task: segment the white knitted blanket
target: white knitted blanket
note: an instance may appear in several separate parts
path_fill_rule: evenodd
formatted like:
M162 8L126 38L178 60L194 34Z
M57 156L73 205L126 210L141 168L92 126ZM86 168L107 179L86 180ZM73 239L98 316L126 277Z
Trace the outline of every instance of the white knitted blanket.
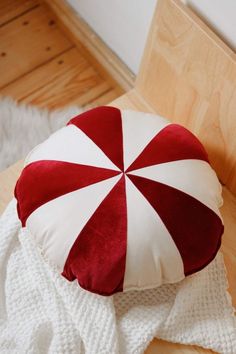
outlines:
M76 282L70 283L59 275L43 258L29 234L21 229L16 212L15 199L9 205L0 220L0 353L87 353L91 354L134 353L142 353L154 337L161 338L169 341L197 345L212 349L219 353L230 354L236 353L236 323L230 299L227 290L227 283L223 259L221 254L204 270L174 285L166 285L153 290L117 294L112 297L104 297L90 293L80 288Z

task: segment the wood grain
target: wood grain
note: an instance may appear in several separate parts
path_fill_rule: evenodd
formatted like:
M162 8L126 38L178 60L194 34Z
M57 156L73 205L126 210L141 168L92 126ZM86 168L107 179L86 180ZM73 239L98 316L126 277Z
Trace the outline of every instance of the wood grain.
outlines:
M17 17L38 6L39 2L38 0L1 0L0 3L0 26L1 26L9 21L11 21Z
M94 100L89 102L86 106L87 107L91 108L102 105L106 105L108 103L106 102L110 102L115 99L116 99L118 95L117 90L116 88L112 88L103 93Z
M33 104L42 107L46 107L50 109L57 108L71 104L76 104L82 106L94 100L105 92L112 89L111 85L99 75L99 74L79 52L77 48L72 48L59 56L34 70L1 90L1 95L10 96L20 101ZM117 92L115 97L119 96Z
M0 88L6 85L40 65L48 61L57 55L71 48L73 45L61 31L58 27L52 15L42 6L35 9L0 28L0 70L1 74L0 79Z
M95 64L95 59L91 62L91 55L87 56L87 52L78 45L76 46L66 38L63 31L58 28L57 20L48 7L40 2L35 5L28 0L19 0L15 6L16 14L13 11L14 0L9 0L8 7L4 0L0 7L0 19L2 9L2 16L5 10L9 7L9 22L0 29L0 69L3 73L0 77L0 94L3 96L9 96L17 100L43 107L51 109L63 107L67 105L73 104L81 106L92 107L102 104L106 104L111 100L119 96L123 91L115 81L108 76L104 74L104 70L100 70L100 66ZM23 15L16 16L19 12L24 10ZM32 46L32 42L37 42L37 45ZM17 7L21 5L21 10Z
M221 180L232 192L236 193L236 141L235 137L236 125L235 115L236 111L236 54L229 48L196 16L179 1L175 0L160 0L154 17L137 81L136 88L142 97L160 114L191 129L200 139L207 149L211 161Z

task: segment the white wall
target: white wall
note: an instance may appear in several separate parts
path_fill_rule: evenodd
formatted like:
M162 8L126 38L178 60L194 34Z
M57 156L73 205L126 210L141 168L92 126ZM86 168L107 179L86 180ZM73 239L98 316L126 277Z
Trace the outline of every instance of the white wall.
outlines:
M135 74L137 74L150 24L156 3L156 0L67 0L72 6L93 29L103 40L127 65Z
M67 0L74 8L104 41L127 65L135 74L137 74L151 21L157 0ZM220 33L230 44L234 48L236 48L236 0L182 0L192 7Z
M190 7L206 21L215 31L217 33L235 50L236 48L236 0L185 0L184 2Z

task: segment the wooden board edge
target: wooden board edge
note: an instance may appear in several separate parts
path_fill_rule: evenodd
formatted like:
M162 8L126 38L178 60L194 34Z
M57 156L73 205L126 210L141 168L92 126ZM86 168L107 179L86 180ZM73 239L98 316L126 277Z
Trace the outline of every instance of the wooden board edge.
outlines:
M115 82L119 84L124 91L128 91L134 87L136 77L130 69L126 65L106 44L65 0L44 0L58 19L63 28L74 43L81 49L81 45L93 56L103 69Z

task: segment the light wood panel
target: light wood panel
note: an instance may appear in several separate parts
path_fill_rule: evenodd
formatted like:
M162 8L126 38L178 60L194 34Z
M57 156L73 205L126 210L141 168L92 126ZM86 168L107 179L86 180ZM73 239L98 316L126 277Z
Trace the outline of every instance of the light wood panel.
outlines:
M52 15L42 6L40 6L0 28L0 88L6 85L40 65L72 47L73 45L61 31L58 27Z
M0 3L0 26L1 26L7 22L10 21L15 18L18 17L24 13L38 6L39 1L37 0L1 0Z
M137 81L136 88L143 98L160 114L191 129L200 139L207 149L210 159L222 182L227 185L232 192L236 193L236 141L235 137L236 125L236 56L208 27L179 1L175 0L160 0L153 21Z
M42 107L46 107L50 109L57 108L71 104L76 104L82 106L96 99L109 90L113 89L110 84L99 75L99 74L79 52L77 48L73 48L27 74L1 90L1 95L10 96L20 101L33 104ZM117 92L115 97L119 96Z

